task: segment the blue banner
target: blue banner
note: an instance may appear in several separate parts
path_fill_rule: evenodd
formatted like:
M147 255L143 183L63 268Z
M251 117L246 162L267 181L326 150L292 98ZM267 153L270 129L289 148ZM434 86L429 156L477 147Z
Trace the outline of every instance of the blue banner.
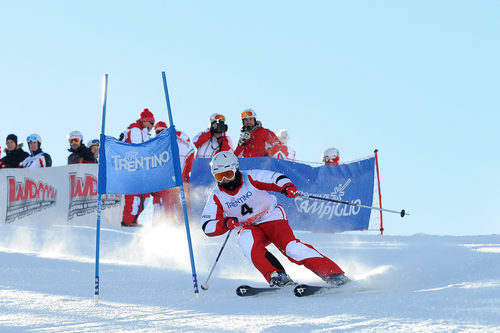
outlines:
M299 190L301 194L307 194L332 199L371 206L373 200L375 159L373 157L341 165L324 165L315 167L305 164L267 157L243 158L239 159L241 170L262 169L279 172L289 177ZM371 210L363 208L316 199L309 199L301 196L291 199L279 193L271 193L277 197L279 203L285 208L291 227L296 230L331 232L368 229ZM193 165L190 183L192 208L193 217L200 218L207 198L216 182L211 174L209 164L211 159L196 158Z
M153 139L138 144L122 142L113 137L101 135L101 142L99 150L100 161L99 166L98 189L100 194L139 194L159 191L178 186L182 180L175 127L172 126Z

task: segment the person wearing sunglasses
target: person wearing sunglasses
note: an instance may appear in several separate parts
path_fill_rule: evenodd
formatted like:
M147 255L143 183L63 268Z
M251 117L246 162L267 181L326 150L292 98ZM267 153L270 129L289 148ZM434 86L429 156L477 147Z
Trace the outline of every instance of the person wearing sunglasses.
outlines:
M239 229L238 236L238 244L243 253L262 274L271 287L279 287L294 284L293 280L288 276L280 262L265 248L273 243L292 263L303 265L332 286L338 286L349 281L340 267L330 259L318 252L313 246L303 243L296 238L288 222L287 216L283 207L277 203L276 197L268 192L278 192L290 198L298 197L298 190L291 180L286 176L276 172L265 170L252 170L240 171L238 158L232 152L220 152L211 159L211 171L217 183L209 196L203 211L201 221L202 228L205 234L210 237L222 235L230 230Z
M193 142L197 149L196 158L212 158L217 153L221 151L234 151L231 138L226 133L229 127L225 123L226 119L224 115L218 113L214 113L209 118L209 128L195 136Z
M74 164L87 163L97 163L93 155L89 149L83 143L83 136L81 132L77 131L71 131L67 137L70 145L70 148L67 150L71 153L68 157L68 165Z
M30 155L22 149L23 143L18 143L18 137L14 134L9 134L6 139L6 147L4 151L6 155L0 161L0 168L18 168L20 163Z
M28 157L20 163L20 167L25 168L31 168L52 167L52 160L49 154L42 151L41 146L42 142L41 137L37 134L32 134L27 137L27 141L29 148L30 152L30 156Z
M144 108L141 112L138 120L128 126L128 127L124 134L122 141L133 143L142 143L148 141L151 137L150 132L154 125L155 121L154 115L148 108ZM150 194L145 192L144 194L130 195L124 195L125 201L122 218L121 226L126 227L137 227L142 225L138 224L138 219L148 202Z
M95 163L98 163L99 153L100 142L99 139L91 139L87 144L87 146L93 155L95 160Z
M163 223L168 221L172 221L181 226L183 214L180 197L180 189L177 187L153 193L154 220L154 224ZM189 180L195 153L195 149L188 135L181 131L176 131L180 162L186 197L186 202L190 203ZM169 127L162 121L157 121L154 126L154 130L157 137L160 134Z
M280 149L281 144L280 141L274 132L263 127L260 121L257 121L256 116L256 112L252 109L246 109L241 113L241 118L243 125L241 130L241 134L239 139L238 146L235 151L235 155L239 157L253 157L274 156Z

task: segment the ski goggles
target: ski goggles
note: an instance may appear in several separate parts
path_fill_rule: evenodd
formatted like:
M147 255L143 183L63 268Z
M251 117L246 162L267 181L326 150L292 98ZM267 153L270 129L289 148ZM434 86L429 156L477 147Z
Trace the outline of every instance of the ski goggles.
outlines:
M221 119L224 123L226 120L226 119L224 115L218 114L216 116L215 114L214 121Z
M80 143L81 142L80 138L70 138L69 141L70 144L76 143Z
M241 115L241 119L255 118L255 112L252 110L246 110L244 111L243 111Z
M32 135L30 136L28 136L26 140L27 142L28 143L33 142L37 142L38 140L38 138L36 136Z
M94 139L90 141L90 144L93 145L99 145L100 143L99 139Z
M235 172L232 170L228 170L226 171L214 174L214 178L219 182L222 182L225 177L228 180L232 180L235 176Z

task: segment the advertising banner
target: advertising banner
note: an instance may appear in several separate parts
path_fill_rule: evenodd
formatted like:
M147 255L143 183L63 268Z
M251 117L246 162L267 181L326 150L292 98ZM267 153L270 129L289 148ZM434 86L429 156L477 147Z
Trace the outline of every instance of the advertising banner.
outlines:
M45 168L11 169L0 169L0 219L7 223L25 224L30 223L67 224L95 226L97 215L97 176L98 168L97 164L78 164L74 165ZM116 226L120 225L122 209L121 195L102 195L102 215L101 224L109 226Z
M300 163L267 157L239 159L241 170L260 169L275 171L283 174L290 178L298 188L300 193L371 206L373 201L375 157L339 165L324 165L316 167ZM353 206L315 199L309 199L301 196L291 199L279 193L273 193L277 198L279 203L285 208L290 224L294 230L299 230L331 232L368 229L371 210ZM197 158L194 162L191 177L190 186L192 202L192 217L198 221L207 198L216 182L210 171L210 159Z
M175 128L172 126L153 139L137 144L124 142L109 136L101 135L100 158L100 173L99 192L111 194L139 194L160 191L180 185L181 179L177 179L175 170L176 166L180 176L180 165Z

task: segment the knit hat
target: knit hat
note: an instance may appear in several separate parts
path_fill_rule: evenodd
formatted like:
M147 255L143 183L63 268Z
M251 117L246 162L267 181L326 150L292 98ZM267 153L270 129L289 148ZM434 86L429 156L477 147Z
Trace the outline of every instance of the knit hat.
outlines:
M147 108L145 108L140 114L140 119L138 119L142 122L154 122L155 120L153 113Z
M18 139L16 135L14 134L9 134L6 139L7 140L5 141L10 140L14 141L17 146L18 140Z
M168 128L168 127L165 122L161 121L159 121L154 124L154 129L155 131L160 130L164 130Z

